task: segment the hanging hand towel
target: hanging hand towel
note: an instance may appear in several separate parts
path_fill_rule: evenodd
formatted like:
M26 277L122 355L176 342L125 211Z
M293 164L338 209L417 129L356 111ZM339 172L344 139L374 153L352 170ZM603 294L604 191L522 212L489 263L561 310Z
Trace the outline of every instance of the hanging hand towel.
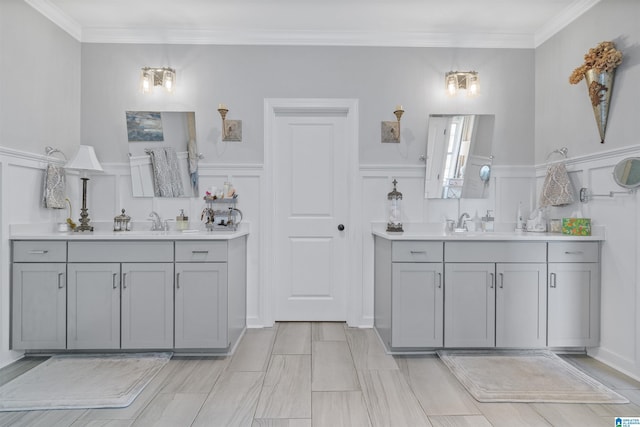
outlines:
M60 209L66 208L65 199L66 195L65 172L64 167L49 163L44 171L43 194L43 205L45 208Z
M198 170L198 150L197 143L194 139L190 139L187 144L188 150L188 158L190 178L193 194L197 195L199 191L198 188L199 179Z
M573 189L564 163L561 162L548 165L547 172L540 196L539 207L551 206L560 206L569 204L574 202Z
M179 197L183 195L183 191L182 182L180 176L179 167L176 153L174 149L169 146L164 148L156 148L147 150L151 157L154 181L154 195L162 197Z

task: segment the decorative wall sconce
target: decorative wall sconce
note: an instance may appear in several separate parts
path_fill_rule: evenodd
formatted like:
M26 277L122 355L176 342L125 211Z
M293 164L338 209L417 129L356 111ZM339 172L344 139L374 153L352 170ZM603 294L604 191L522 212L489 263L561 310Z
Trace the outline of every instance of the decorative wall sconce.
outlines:
M174 89L176 81L176 73L174 69L167 67L158 68L152 67L144 67L141 71L140 84L142 93L150 93L154 86L163 86L167 92L172 93Z
M462 72L458 71L451 71L445 74L445 84L448 95L455 96L459 90L466 90L467 96L476 96L479 92L479 80L478 73L475 71Z
M225 104L219 104L218 111L222 119L222 141L242 141L242 120L227 120L226 116L229 110Z
M381 138L383 143L400 143L400 121L403 114L404 110L402 105L396 105L394 112L394 114L396 117L396 122L390 121L385 121L381 122Z

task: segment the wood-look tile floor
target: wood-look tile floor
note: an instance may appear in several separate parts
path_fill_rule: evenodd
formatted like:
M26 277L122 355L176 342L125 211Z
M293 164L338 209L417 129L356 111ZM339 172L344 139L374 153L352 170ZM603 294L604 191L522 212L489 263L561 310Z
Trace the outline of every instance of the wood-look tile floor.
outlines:
M629 399L631 403L622 405L480 403L474 400L436 356L391 356L386 354L373 330L348 328L343 323L321 323L296 322L278 324L273 328L248 330L232 357L174 357L129 407L121 409L70 410L14 412L0 412L0 426L113 426L160 426L177 427L200 426L315 426L396 426L614 426L614 416L640 416L640 383L587 356L565 356L566 360ZM0 370L0 385L42 362L46 358L26 358Z

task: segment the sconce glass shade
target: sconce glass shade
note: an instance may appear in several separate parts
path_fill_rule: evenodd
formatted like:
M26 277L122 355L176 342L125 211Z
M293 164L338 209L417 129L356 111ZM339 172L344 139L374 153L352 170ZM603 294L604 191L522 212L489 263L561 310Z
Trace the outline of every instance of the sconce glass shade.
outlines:
M93 147L86 145L80 145L78 151L75 155L73 159L65 164L65 168L78 170L85 171L103 171L103 169L99 162L97 158Z
M479 94L479 82L478 73L474 71L465 72L451 71L445 74L445 85L448 96L454 96L461 90L466 90L467 96L472 97Z
M175 87L176 81L176 73L174 69L167 67L158 68L148 67L141 68L140 85L140 89L142 93L150 93L154 86L163 86L167 92L172 93Z
M446 77L446 89L449 96L455 96L457 92L458 88L457 80L455 75L450 73L448 73Z

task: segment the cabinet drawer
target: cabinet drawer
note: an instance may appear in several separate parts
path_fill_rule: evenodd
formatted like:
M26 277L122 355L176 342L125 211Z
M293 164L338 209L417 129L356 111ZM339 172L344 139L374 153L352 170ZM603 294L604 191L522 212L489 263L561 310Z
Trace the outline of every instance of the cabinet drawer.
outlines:
M443 242L408 241L394 241L392 244L392 262L441 262L443 259Z
M68 244L69 262L173 262L173 242L163 241L126 241L128 242L113 241L77 242L71 241Z
M13 241L13 262L65 262L67 258L66 243L65 241Z
M503 241L501 242L446 242L445 249L445 262L546 262L546 242L519 242Z
M596 242L549 242L548 251L548 262L598 262L599 258L599 244Z
M176 242L175 253L176 262L227 262L227 242L223 241L180 241Z

